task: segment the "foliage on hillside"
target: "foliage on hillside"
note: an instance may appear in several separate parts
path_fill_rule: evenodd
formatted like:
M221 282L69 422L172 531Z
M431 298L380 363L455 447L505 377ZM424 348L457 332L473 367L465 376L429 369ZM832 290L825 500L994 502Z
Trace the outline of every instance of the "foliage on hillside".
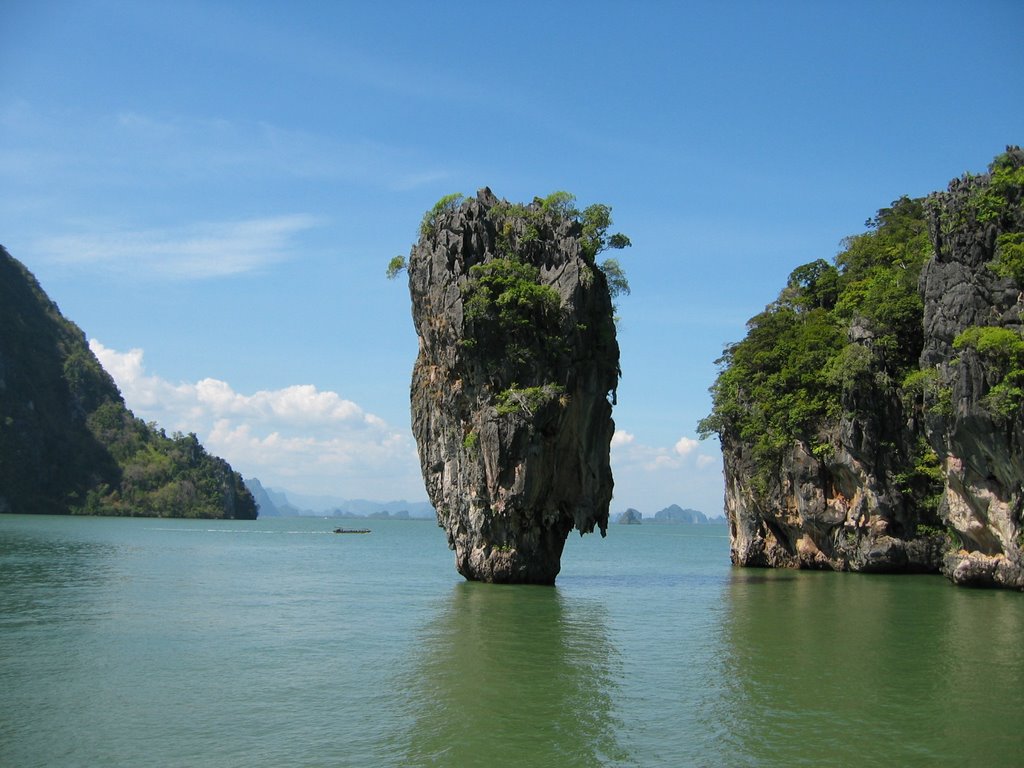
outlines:
M794 269L777 300L749 321L747 338L726 348L718 362L722 370L712 388L713 412L698 424L702 436L729 431L753 447L755 460L769 472L776 465L783 449L799 438L814 446L822 423L840 416L844 392L871 382L899 382L915 364L922 345L921 319L923 308L916 284L929 250L923 201L902 197L867 222L868 232L847 238L833 266L821 259Z
M194 435L166 436L163 431L136 418L125 406L115 384L88 347L84 333L62 315L28 270L0 247L0 511L31 513L256 518L256 506L240 476L223 460L206 453Z
M912 410L950 411L949 391L939 385L937 371L918 369L923 343L923 304L918 287L922 268L933 253L928 225L930 199L901 197L866 222L867 231L847 238L832 265L822 259L796 268L776 300L748 322L746 338L726 347L718 363L721 369L712 389L713 411L697 425L702 436L726 435L751 447L762 491L777 472L783 451L800 439L821 456L831 448L820 439L847 409L854 417L880 400L873 393L894 394ZM1020 226L1024 196L1024 158L1018 149L1011 148L993 161L988 174L964 179L974 187L961 221L938 221L945 234L967 225L998 225L1002 231L990 269L1021 284L1024 248ZM956 350L975 349L988 366L991 388L982 405L1008 417L1024 408L1024 340L1016 329L977 327L968 329L956 339ZM934 506L940 481L937 458L922 439L918 451L907 459L914 466L896 480L924 506Z

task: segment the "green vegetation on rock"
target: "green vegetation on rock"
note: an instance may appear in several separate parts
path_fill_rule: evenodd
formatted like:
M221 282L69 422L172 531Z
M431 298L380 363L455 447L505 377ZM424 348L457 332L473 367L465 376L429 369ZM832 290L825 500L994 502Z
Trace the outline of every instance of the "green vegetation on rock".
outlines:
M535 380L536 372L556 368L556 360L567 353L562 299L556 289L541 279L542 252L559 238L576 237L589 272L581 277L592 282L595 268L602 271L612 297L630 293L624 270L615 258L596 263L596 256L605 250L627 248L631 243L624 234L607 232L612 224L611 207L598 203L579 211L574 196L561 190L527 205L502 201L490 207L486 215L494 230L494 257L468 268L468 279L461 285L466 333L458 345L475 351L495 381ZM524 401L522 392L548 394L561 386L551 381L520 390L515 384L501 391L506 398L496 404L499 414L535 411L533 394ZM438 201L424 217L420 232L425 238L434 234L441 216L452 213L463 200L462 195L449 195ZM387 270L390 278L406 267L404 259L395 256Z
M921 321L924 308L916 287L921 269L930 253L924 200L902 197L867 221L869 231L847 238L833 265L820 259L794 269L776 301L749 321L746 339L727 347L718 362L721 370L712 388L713 412L697 425L702 436L728 431L752 449L762 490L777 473L782 454L796 439L817 447L816 454L828 453L817 437L826 423L834 422L856 398L843 397L857 390L901 382L916 365L922 343Z
M453 193L444 196L436 202L432 208L425 213L421 221L420 228L420 232L421 236L428 237L436 234L436 224L439 216L457 209L464 199L463 193Z
M901 197L865 223L868 231L846 238L832 265L822 259L796 268L776 300L748 322L746 338L726 347L719 361L720 372L712 388L713 411L697 425L702 436L728 436L730 445L746 447L756 469L752 487L763 493L777 480L784 455L800 441L820 459L830 456L824 435L834 435L840 419L878 419L881 403L901 403L907 418L954 416L949 376L937 367L919 367L924 345L924 304L921 285L922 270L934 252L930 221L934 223L937 247L993 254L986 265L999 275L1022 283L1024 265L1024 153L1012 146L992 162L986 175L967 175L950 185L950 192L917 199ZM1019 322L1006 325L968 327L957 335L952 346L961 357L969 351L982 363L986 390L978 405L1006 421L1016 419L1024 408L1024 341ZM922 437L915 446L904 446L898 459L892 442L878 444L906 467L892 478L896 487L920 509L935 512L943 483L939 458ZM954 367L961 358L954 356L948 363ZM897 412L880 418L903 418Z
M953 345L956 350L972 349L978 353L985 365L990 378L991 387L982 402L989 411L1006 419L1013 419L1024 410L1024 336L1019 332L1005 327L971 326L957 336Z
M256 518L256 504L240 478L223 459L208 455L193 434L167 436L162 430L135 417L126 407L116 386L89 348L84 334L75 324L64 318L29 271L0 247L0 512L27 513Z

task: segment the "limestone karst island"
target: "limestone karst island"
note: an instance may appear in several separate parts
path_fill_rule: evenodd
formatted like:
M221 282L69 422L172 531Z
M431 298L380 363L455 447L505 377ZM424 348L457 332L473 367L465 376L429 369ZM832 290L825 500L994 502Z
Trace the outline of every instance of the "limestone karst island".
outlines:
M927 198L899 198L870 219L867 231L848 238L837 257L796 267L775 300L749 321L747 337L726 347L712 391L713 410L699 425L704 436L717 435L722 446L732 561L737 565L862 571L944 573L956 584L1024 589L1024 151L1010 146L982 174L966 174ZM412 424L426 490L464 577L489 582L553 584L568 533L607 532L613 485L609 451L619 367L613 299L629 289L618 262L601 254L630 244L626 236L611 233L611 208L598 204L579 210L572 196L561 192L525 204L509 203L483 188L475 197L448 196L426 213L409 257L393 260L389 273L407 272L419 349L411 385ZM74 323L67 321L24 266L0 249L0 512L255 518L258 509L248 488L226 462L207 453L194 435L171 435L134 417Z
M557 193L526 205L509 203L483 188L475 198L447 197L426 214L407 266L414 323L420 342L411 387L412 423L427 491L456 558L456 569L468 579L492 582L553 584L569 531L606 533L613 485L608 453L615 426L610 416L620 371L611 293L627 288L616 260L596 261L600 252L630 244L625 235L608 233L611 209L600 204L578 211L570 194ZM405 265L400 259L391 272Z
M717 433L722 444L732 561L738 565L885 572L943 572L958 584L1024 589L1024 335L1024 152L1013 146L993 160L987 173L954 179L946 190L921 199L901 198L877 213L865 233L848 238L833 265L821 260L796 268L776 300L749 321L747 338L726 348L713 390L713 412L700 424L704 434Z

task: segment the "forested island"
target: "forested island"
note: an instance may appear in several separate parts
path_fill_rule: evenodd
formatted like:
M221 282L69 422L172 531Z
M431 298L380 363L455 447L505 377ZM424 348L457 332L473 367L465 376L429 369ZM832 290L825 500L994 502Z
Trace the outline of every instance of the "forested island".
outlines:
M167 434L160 428L136 418L126 406L116 385L89 348L83 331L63 316L27 268L0 246L0 512L26 514L69 514L256 519L258 508L239 475L224 460L207 453L194 434Z
M956 583L1024 588L1024 492L1024 151L1010 146L980 175L968 174L951 182L947 190L921 198L901 197L867 222L867 232L849 237L832 263L820 260L795 268L776 300L749 321L747 337L725 349L713 391L713 412L698 426L704 437L717 433L723 451L732 561L740 565L868 571L942 571Z

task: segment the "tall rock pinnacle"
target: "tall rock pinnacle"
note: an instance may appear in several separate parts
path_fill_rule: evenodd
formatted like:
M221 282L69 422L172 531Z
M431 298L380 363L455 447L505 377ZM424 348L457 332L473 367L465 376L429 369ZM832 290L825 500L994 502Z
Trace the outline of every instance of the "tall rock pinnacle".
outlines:
M604 237L609 208L599 226L572 207L569 195L558 195L526 205L510 204L483 188L475 198L446 197L426 215L408 264L413 317L420 344L411 385L412 423L427 491L455 554L457 570L468 579L490 582L552 584L560 569L560 558L569 530L606 532L613 481L608 460L614 425L610 416L619 374L619 355L608 280L593 258L599 250L629 240Z

